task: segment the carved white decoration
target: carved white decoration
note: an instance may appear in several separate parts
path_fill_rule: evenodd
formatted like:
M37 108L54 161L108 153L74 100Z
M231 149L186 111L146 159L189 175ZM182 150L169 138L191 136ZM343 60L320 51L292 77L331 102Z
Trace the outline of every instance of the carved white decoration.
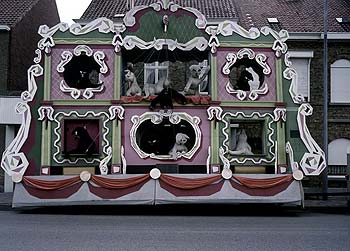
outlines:
M27 73L28 77L28 90L22 92L21 97L22 101L25 102L30 102L33 100L37 90L37 85L35 79L35 78L40 76L43 75L43 68L39 65L33 65L28 69Z
M284 122L286 122L287 111L286 108L275 108L273 114L274 112L274 121L277 122L281 120Z
M40 63L42 58L42 54L40 49L36 49L35 52L36 56L37 55L33 60L33 61L35 64L39 64Z
M218 27L214 26L210 26L206 28L206 31L210 36L209 40L208 45L211 49L211 53L213 53L213 54L217 52L217 47L221 46L220 45L219 39L217 37L218 31Z
M121 150L120 154L122 163L122 174L126 174L126 170L127 164L126 159L124 154L125 152L124 147L125 146L121 145Z
M74 164L78 163L78 161L83 161L88 164L100 163L100 159L97 158L89 160L85 158L78 158L71 160L74 158L68 159L64 159L61 155L61 136L60 131L61 133L61 123L64 118L102 118L103 120L102 147L102 151L105 155L109 155L107 151L110 144L107 136L110 131L107 125L110 115L106 112L102 112L88 111L82 114L77 111L72 111L68 112L57 112L54 116L54 120L53 120L56 125L53 130L55 137L54 141L53 146L56 150L53 155L53 159L56 163L61 164L65 163Z
M27 168L29 164L28 160L23 152L19 152L24 144L28 137L31 121L31 112L28 103L34 99L37 89L36 78L43 75L43 69L40 65L36 64L31 66L28 70L27 74L28 76L28 90L22 92L21 96L21 100L16 106L16 113L22 114L22 122L18 132L15 138L5 150L2 155L1 162L1 166L6 173L10 176L12 176L15 174L23 175Z
M140 158L148 158L164 160L171 159L174 157L169 154L165 155L157 155L153 153L149 154L142 151L137 143L136 137L136 133L138 128L144 121L149 120L154 124L159 124L163 121L164 117L168 118L170 123L177 124L181 122L181 120L187 121L192 127L194 129L195 135L196 140L194 146L190 150L185 153L177 152L177 157L180 158L182 157L190 160L199 148L201 143L202 135L200 128L199 129L200 118L196 116L192 116L186 113L182 112L163 113L153 112L147 112L139 116L137 115L132 116L131 121L133 125L130 132L130 137L131 145L136 152Z
M210 37L208 45L211 49L211 52L214 53L217 51L217 47L219 47L220 43L217 37L219 35L226 36L230 36L234 34L235 33L245 38L251 39L255 39L259 37L260 35L260 31L256 28L250 28L249 31L246 30L235 22L230 21L226 20L218 24L218 26L210 26L206 27L206 33L210 35Z
M223 116L222 122L225 124L222 130L224 137L223 145L224 149L223 148L224 153L228 153L230 149L229 148L229 143L230 137L228 131L230 127L230 123L232 122L232 118L240 120L241 119L249 118L250 119L258 119L265 118L268 120L265 124L267 125L266 130L267 137L270 145L268 148L268 152L272 158L264 158L257 156L251 155L253 156L244 156L244 159L240 156L233 156L228 162L234 162L239 164L243 164L248 161L252 161L255 164L267 163L271 163L275 160L276 156L275 154L274 147L276 147L274 140L272 138L275 132L273 128L273 115L269 113L252 112L251 114L246 114L243 112L226 112Z
M112 44L115 48L115 52L118 53L120 52L123 45L124 44L123 39L120 33L118 33L113 37Z
M220 121L222 120L222 116L223 110L221 107L217 106L210 106L207 110L208 120L213 120L215 116L216 120Z
M300 94L298 93L297 72L292 68L286 68L283 73L283 77L288 80L291 80L290 89L289 87L289 92L294 103L296 104L300 104L304 102L305 102L304 97Z
M285 55L284 61L286 66L289 67L293 66L292 65L292 61L290 59L290 54L287 52Z
M231 67L236 63L238 59L242 59L245 56L252 60L255 59L258 64L263 68L263 72L266 76L271 73L271 69L266 62L267 56L261 53L256 54L252 49L248 48L243 48L236 53L238 54L232 53L228 53L226 56L226 62L222 69L222 73L225 75L230 75ZM244 101L248 96L248 99L253 101L257 99L259 95L263 95L267 94L269 90L266 81L259 89L250 91L236 90L232 86L229 80L225 87L226 91L230 94L235 95L239 100Z
M60 23L50 28L46 25L41 25L38 30L38 34L43 37L38 43L38 48L45 51L45 53L49 53L51 52L51 48L55 46L55 43L52 37L59 29L62 32L64 32L68 30L69 29L69 25L66 23Z
M86 99L89 99L93 97L94 95L94 93L99 93L103 91L104 87L104 85L100 85L99 87L93 88L88 88L84 89L82 96Z
M66 85L64 80L63 79L60 83L60 90L64 93L69 93L72 98L74 99L78 99L81 95L81 91L79 89L73 88L70 87Z
M22 123L18 132L15 138L3 153L1 161L1 166L6 173L10 176L14 175L16 173L23 175L27 168L29 164L28 160L23 152L19 152L24 144L28 136L30 127L31 117L30 108L27 103L23 102L19 102L16 107L16 112L22 115Z
M112 105L114 106L109 107L108 112L109 110L109 120L113 120L118 118L119 120L123 120L124 118L124 113L125 111L123 107L121 106L116 106Z
M261 88L260 86L260 89L250 91L250 92L248 96L249 99L253 101L257 99L259 96L260 95L264 95L268 93L268 86L265 82Z
M150 4L149 6L144 5L138 6L136 6L126 13L124 19L123 19L125 26L130 27L134 26L136 24L136 20L135 15L139 12L148 8L153 8L155 12L156 11L158 12L162 10L170 10L171 12L175 12L181 9L188 11L192 13L196 16L196 20L195 23L196 27L200 29L204 29L206 26L207 22L205 16L200 12L196 9L189 7L183 7L172 2L168 1L158 1L158 2Z
M41 121L47 118L47 119L51 121L55 120L53 118L54 110L52 106L41 106L40 108L39 106L38 112L39 116L38 120Z
M123 42L124 48L128 50L132 50L136 47L140 49L145 50L153 48L157 50L162 50L164 46L168 46L166 47L171 51L176 50L174 49L179 49L183 51L189 51L196 48L197 49L201 51L204 51L208 46L208 41L203 37L196 37L189 41L185 43L180 43L176 40L160 38L162 39L155 39L152 41L147 42L135 36L125 36Z
M286 43L285 43L289 37L289 35L287 31L285 30L281 30L278 32L270 28L270 27L265 26L261 28L261 33L266 36L270 34L275 38L274 44L273 44L272 48L275 52L276 57L281 57L282 54L286 53L288 48Z
M115 23L111 20L107 18L103 17L94 20L91 22L83 26L81 24L77 23L72 24L70 28L70 32L75 35L80 35L87 34L95 30L97 30L101 33L108 33L117 31L126 30L125 29L124 25Z
M107 156L100 161L99 165L100 173L103 175L107 175L108 173L108 162L111 160L112 156L112 147L108 147L107 150Z
M287 142L286 145L286 153L288 154L292 172L294 172L294 171L299 169L299 164L294 159L294 154L293 149L290 143L291 142Z
M61 60L57 66L56 70L60 73L63 73L65 69L65 65L68 64L73 57L73 53L76 56L80 56L84 52L88 56L93 56L95 61L100 67L100 74L105 74L108 72L108 68L104 61L105 56L104 52L100 51L93 52L93 51L89 46L85 45L79 45L74 48L73 52L67 51L62 52L61 56ZM63 93L67 93L74 99L78 99L82 97L86 99L91 99L94 95L94 93L99 93L103 91L104 87L103 83L100 79L99 82L100 86L93 88L86 88L82 90L75 88L69 87L63 79L60 83L60 89Z
M306 120L306 116L311 116L313 112L313 109L310 104L304 103L299 106L298 112L297 119L300 136L302 140L308 151L309 152L304 154L300 162L300 165L305 175L319 175L323 171L326 166L325 158L325 154L312 137L307 127Z
M69 51L64 51L63 53L62 51L61 58L62 58L60 62L59 63L56 68L57 72L62 73L63 73L65 69L64 66L73 58L73 54Z
M230 169L230 162L225 156L225 151L223 147L220 147L219 150L219 156L221 160L224 165L224 169Z
M210 172L210 166L211 152L211 148L212 147L208 146L208 156L206 162L206 164L207 174L211 173Z

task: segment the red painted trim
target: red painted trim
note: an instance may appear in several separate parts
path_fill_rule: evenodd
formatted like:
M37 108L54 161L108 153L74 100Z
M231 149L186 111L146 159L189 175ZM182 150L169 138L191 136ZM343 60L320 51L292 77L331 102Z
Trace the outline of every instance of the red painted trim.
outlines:
M224 183L224 179L218 182L205 187L194 189L188 189L186 190L173 187L160 180L159 181L160 187L177 197L196 196L209 196L218 192L221 190Z

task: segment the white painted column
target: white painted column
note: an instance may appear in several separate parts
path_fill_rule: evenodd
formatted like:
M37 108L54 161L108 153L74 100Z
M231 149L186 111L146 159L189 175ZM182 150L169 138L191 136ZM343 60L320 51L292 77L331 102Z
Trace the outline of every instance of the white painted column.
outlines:
M15 136L15 126L13 125L6 125L5 136L5 147L6 147L11 143ZM12 178L8 175L5 172L4 177L4 192L13 192L13 185Z

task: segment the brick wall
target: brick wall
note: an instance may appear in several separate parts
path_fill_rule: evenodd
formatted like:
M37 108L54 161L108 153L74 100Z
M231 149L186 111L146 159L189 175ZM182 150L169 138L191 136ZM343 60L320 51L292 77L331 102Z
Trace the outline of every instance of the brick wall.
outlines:
M7 83L8 79L8 63L9 57L8 59L9 49L9 31L0 31L0 95L2 95L6 94Z
M301 42L290 41L288 45L290 50L311 50L314 52L314 56L311 61L310 84L310 102L314 109L313 115L308 120L308 126L315 140L323 147L323 90L323 41ZM335 139L340 138L350 138L350 105L337 105L329 104L328 113L329 122L328 125L328 141L330 142ZM330 79L330 65L338 59L350 59L350 43L335 41L337 42L330 41L328 45L329 49L329 73L328 85L329 91L328 100L330 100L330 90L331 86Z
M37 43L41 37L39 36L37 32L40 25L45 24L51 27L59 22L59 18L55 0L40 0L12 30L11 35L11 62L10 79L8 89L10 91L22 91L27 89L27 70L33 63L33 59L35 56L35 50L37 47Z

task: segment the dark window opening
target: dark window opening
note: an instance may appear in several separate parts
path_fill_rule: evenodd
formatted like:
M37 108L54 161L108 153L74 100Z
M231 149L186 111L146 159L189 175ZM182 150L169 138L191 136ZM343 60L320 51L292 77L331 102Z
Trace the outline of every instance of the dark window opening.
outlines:
M263 67L257 63L255 59L250 59L246 56L241 59L238 59L235 64L231 67L229 76L230 82L234 89L239 90L246 91L250 91L259 89L263 85L265 77L263 71Z
M94 88L99 87L102 83L99 82L100 66L94 59L95 58L83 54L79 56L73 56L70 62L65 65L65 69L63 75L65 81L69 87L79 89Z
M87 157L98 156L100 153L100 119L65 119L63 123L63 140L62 144L63 148L63 152L62 152L65 157L73 156L80 157Z
M255 121L253 122L242 122L232 121L230 125L230 136L231 134L230 143L231 155L260 155L265 154L264 147L264 134L263 130L264 126L264 122Z
M196 138L194 129L189 122L183 120L178 124L174 124L170 123L168 119L164 119L160 124L153 124L150 119L145 121L138 127L136 134L136 140L138 145L142 151L149 154L153 153L156 155L168 155L175 143L175 138L178 133L183 133L189 137L185 144L188 150L192 149L195 143Z

